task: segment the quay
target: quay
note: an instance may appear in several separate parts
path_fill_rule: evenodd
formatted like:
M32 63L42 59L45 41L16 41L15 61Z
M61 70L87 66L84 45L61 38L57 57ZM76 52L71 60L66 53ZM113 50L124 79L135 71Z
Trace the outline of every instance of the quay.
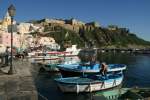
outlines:
M0 66L0 100L38 100L38 93L35 85L34 80L36 76L36 73L39 71L35 69L35 66L34 66L24 59L24 61L20 59L16 59L18 60L13 60L13 65L15 72L14 74L10 75L7 74L9 69L9 66L4 66L6 67Z

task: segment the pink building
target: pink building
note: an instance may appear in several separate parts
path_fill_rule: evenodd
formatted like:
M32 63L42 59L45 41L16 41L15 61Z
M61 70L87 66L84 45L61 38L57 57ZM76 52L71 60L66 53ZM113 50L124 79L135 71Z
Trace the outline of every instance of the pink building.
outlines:
M3 44L5 46L11 46L11 33L0 33L0 44ZM18 34L13 34L13 46L18 48L19 46L20 48L20 39Z

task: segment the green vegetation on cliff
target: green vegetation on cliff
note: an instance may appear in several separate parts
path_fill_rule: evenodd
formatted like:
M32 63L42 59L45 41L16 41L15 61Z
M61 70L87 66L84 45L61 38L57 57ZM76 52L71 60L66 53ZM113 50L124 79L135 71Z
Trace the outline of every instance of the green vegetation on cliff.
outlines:
M49 36L54 38L57 43L64 47L65 43L66 44L70 45L68 44L72 45L70 44L76 44L80 47L83 47L84 45L84 41L80 36L73 32L65 29L60 30L62 31L55 32L51 32L45 35L45 36Z
M41 35L53 37L56 41L59 44L64 47L67 45L76 44L80 47L84 47L86 43L87 46L102 47L107 47L122 48L126 48L135 47L135 48L139 46L145 47L150 46L150 42L144 40L138 37L133 33L130 33L128 29L124 28L121 28L109 26L108 28L96 27L92 26L88 26L80 27L78 31L79 32L76 32L72 30L67 29L61 25L61 26L57 24L58 25L54 25L50 24L50 25L44 23L44 34L39 34ZM40 23L42 22L37 22Z
M86 30L81 32L80 34L82 34L85 39L86 37L86 40L89 40L94 41L94 45L96 45L98 47L105 46L109 46L114 45L116 47L128 47L128 45L139 45L146 46L150 45L150 42L146 41L142 39L141 39L134 34L129 32L129 30L125 30L121 29L111 30L104 28L94 28L95 29L90 31L86 31Z

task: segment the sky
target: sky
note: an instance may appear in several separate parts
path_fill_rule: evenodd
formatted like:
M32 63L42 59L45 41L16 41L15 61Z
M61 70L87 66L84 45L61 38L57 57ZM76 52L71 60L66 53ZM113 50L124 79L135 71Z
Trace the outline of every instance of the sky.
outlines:
M110 24L117 25L120 27L125 27L130 29L130 32L134 33L139 37L148 41L150 41L150 0L0 0L0 18L1 20L4 16L10 4L12 4L16 7L16 11L15 20L18 22L23 22L34 19L51 18L55 18L60 19L58 18L65 19L74 18L78 20L80 20L84 22L89 22L94 21L99 22L102 27L106 27Z

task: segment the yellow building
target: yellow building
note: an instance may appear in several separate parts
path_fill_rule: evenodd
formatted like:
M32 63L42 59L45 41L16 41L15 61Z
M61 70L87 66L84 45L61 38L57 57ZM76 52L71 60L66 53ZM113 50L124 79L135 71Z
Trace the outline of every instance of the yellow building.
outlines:
M10 18L8 11L2 21L0 21L0 30L3 31L8 32L8 26L11 25L11 16Z
M7 25L11 25L11 17L10 17L8 12L7 12L5 17L4 18L2 22L2 26L7 27L9 26Z
M2 20L0 20L0 31L2 27Z

